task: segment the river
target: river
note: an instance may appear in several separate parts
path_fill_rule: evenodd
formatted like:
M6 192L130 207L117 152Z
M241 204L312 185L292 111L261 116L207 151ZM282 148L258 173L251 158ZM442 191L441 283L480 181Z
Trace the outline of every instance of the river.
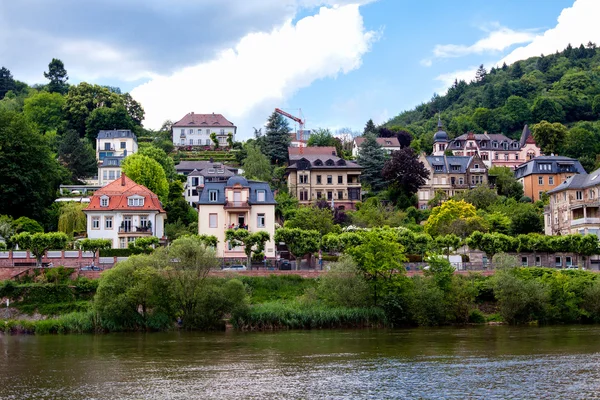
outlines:
M18 336L0 336L0 399L359 399L421 398L426 399L482 399L597 398L600 394L600 326L513 327L501 326L479 326L463 328L430 328L390 330L299 331L268 333L245 333L235 332L201 333L180 332L136 334Z

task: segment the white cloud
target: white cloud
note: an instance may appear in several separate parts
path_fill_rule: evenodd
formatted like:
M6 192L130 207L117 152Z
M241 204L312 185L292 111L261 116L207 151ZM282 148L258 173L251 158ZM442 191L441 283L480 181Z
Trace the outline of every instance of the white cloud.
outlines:
M365 30L358 3L330 8L321 8L318 14L299 20L295 25L289 20L269 33L254 33L246 35L235 46L222 52L213 60L182 69L170 75L163 75L133 89L131 95L143 104L147 118L145 126L157 128L167 119L178 120L189 112L205 113L220 112L237 125L240 138L251 135L251 126L259 126L275 106L284 106L284 101L298 90L309 85L316 80L352 71L360 66L362 56L369 51L371 43L377 39L377 33Z
M467 83L471 81L475 78L475 74L478 68L477 66L470 66L468 68L451 72L438 75L434 80L439 81L443 84L438 88L436 89L436 93L441 94L445 93L449 87L451 87L455 80L463 80L467 82Z
M484 38L479 40L470 46L464 45L449 44L445 45L436 45L433 51L435 57L440 58L449 58L460 57L472 54L480 54L488 52L495 52L502 51L515 44L527 43L532 41L535 37L535 34L529 30L516 31L509 28L496 25L496 29L489 31L488 35Z
M428 67L432 66L432 60L430 59L424 59L420 61L420 64L426 67Z
M594 0L576 0L572 7L566 8L562 11L558 18L558 22L556 26L535 37L533 41L526 46L520 47L514 50L508 55L498 62L498 66L505 62L510 65L516 61L543 54L548 54L553 53L558 50L563 50L570 42L573 47L578 47L581 43L585 44L590 41L600 43L600 31L598 28L598 16L600 13L600 1Z

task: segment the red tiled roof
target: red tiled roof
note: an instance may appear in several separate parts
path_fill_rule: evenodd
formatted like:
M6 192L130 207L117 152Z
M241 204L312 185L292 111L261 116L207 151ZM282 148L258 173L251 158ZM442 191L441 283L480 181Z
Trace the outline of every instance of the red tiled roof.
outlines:
M336 147L331 146L313 146L311 147L302 147L303 155L326 155L330 156L333 155L337 155ZM289 157L296 156L300 155L300 147L288 147L288 153Z
M234 124L226 119L222 114L196 114L192 112L186 115L180 120L173 125L173 127L203 126L210 127L234 127Z
M400 144L398 138L394 137L390 137L388 138L376 138L377 143L381 146L384 147L400 147ZM367 139L363 137L358 137L354 139L355 141L357 146L359 146ZM390 142L389 144L385 142Z
M112 182L95 192L91 199L89 204L83 211L99 210L103 211L124 210L129 210L134 211L138 210L157 211L161 213L166 213L162 207L157 195L144 186L136 183L128 177L123 174L120 178ZM144 196L144 205L135 207L129 206L127 198L133 195ZM101 207L100 200L105 195L109 197L109 205L106 207Z

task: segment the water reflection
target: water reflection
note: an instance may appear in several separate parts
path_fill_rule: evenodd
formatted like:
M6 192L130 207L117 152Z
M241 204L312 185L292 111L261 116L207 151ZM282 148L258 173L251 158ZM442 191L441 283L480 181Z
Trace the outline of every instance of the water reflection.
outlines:
M491 327L394 330L324 331L261 333L177 333L48 336L0 336L0 399L169 399L210 398L279 399L312 398L340 399L346 398L587 398L596 396L600 388L600 327L584 326L562 327Z

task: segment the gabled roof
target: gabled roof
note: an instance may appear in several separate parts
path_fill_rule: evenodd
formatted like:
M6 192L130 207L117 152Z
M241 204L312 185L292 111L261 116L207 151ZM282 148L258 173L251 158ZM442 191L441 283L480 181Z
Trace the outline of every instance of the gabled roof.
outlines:
M192 112L183 117L182 119L172 125L174 127L236 127L233 123L229 121L221 114L196 114Z
M550 174L567 173L586 174L586 172L579 161L572 158L561 156L539 156L518 166L515 171L515 176L517 179L534 174ZM541 164L550 164L550 169L542 169L538 166Z
M431 166L433 173L466 173L474 157L472 156L451 156L444 155L440 156L424 156L429 165ZM457 170L452 170L452 166L457 166L461 169ZM441 171L440 169L436 170L435 166L440 166L442 167ZM484 164L482 164L481 167L486 168Z
M525 145L527 143L531 143L535 144L535 141L533 137L527 124L525 124L520 139L520 143L521 147Z
M397 137L391 137L389 138L376 138L377 143L381 146L384 147L400 147L400 145L399 141ZM359 146L367 139L363 137L358 137L354 139L354 141L358 147Z
M290 160L299 158L303 156L310 155L332 156L337 156L337 149L333 146L312 146L310 147L302 147L303 154L300 153L300 147L288 147L288 156Z
M550 194L560 192L564 190L575 189L583 189L600 185L600 168L588 174L576 174L572 176L568 179L560 184L556 187L548 192Z
M363 169L360 165L352 161L342 159L338 156L326 155L308 155L298 156L291 161L287 169L306 169L310 168L321 169Z
M161 213L165 213L159 200L157 195L144 186L136 183L124 174L122 174L120 179L115 180L102 188L96 191L92 197L90 203L83 211L113 211L117 210L144 211L157 211ZM128 197L137 195L144 198L144 206L133 207L128 205ZM100 206L100 199L105 196L109 197L109 203L107 207Z
M137 141L137 139L134 133L130 130L120 130L117 129L113 130L100 130L98 134L97 139L104 139L125 138L131 138Z

